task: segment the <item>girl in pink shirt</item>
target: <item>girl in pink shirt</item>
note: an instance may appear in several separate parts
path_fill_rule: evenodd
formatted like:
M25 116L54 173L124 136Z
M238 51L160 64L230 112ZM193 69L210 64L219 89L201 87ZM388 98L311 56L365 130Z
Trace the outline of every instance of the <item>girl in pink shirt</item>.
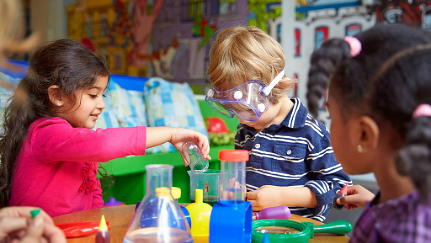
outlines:
M96 176L98 169L98 162L106 162L113 159L130 155L144 155L147 148L169 142L179 150L184 141L193 140L201 146L204 154L208 159L209 146L207 138L202 134L192 130L166 127L128 127L91 130L94 126L97 119L105 107L103 97L109 78L109 72L105 64L88 49L75 40L63 39L47 45L38 50L31 59L28 75L21 80L5 113L4 131L0 138L1 165L0 184L0 206L34 206L42 208L52 217L78 211L103 207L101 184Z

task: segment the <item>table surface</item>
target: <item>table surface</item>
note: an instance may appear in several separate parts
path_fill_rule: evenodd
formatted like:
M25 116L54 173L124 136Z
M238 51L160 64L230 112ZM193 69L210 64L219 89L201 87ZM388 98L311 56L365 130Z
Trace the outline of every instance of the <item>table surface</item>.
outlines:
M53 218L55 224L59 224L82 221L100 221L102 215L104 215L106 220L110 223L110 235L111 243L121 243L133 216L135 211L135 205L124 205L126 206L105 207L105 208L82 211L64 215ZM346 236L338 236L330 234L315 234L315 237L310 240L310 242L329 243L348 242L349 238ZM90 243L94 243L96 234L92 234L88 236L76 238L69 238L66 240L70 243L82 243L86 242ZM320 222L293 214L290 219L291 220L299 222L311 222L317 225L323 225ZM184 206L189 204L180 204Z

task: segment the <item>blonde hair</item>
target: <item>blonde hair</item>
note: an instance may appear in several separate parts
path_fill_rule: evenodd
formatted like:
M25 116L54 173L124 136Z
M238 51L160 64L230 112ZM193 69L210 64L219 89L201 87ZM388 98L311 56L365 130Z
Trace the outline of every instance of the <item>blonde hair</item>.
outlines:
M227 29L219 32L212 46L210 53L210 61L207 74L210 74L210 81L214 88L224 91L235 87L245 82L252 80L257 80L267 85L283 70L285 65L284 52L280 44L275 40L260 29L253 27L239 27L241 26ZM292 88L292 84L295 82L284 75L282 79L272 90L272 94L274 98L274 103L277 103L280 98L288 93Z
M29 51L37 45L38 36L34 34L27 39L23 39L24 30L23 23L23 9L20 0L0 0L0 66L3 66L7 68L13 69L17 67L15 67L4 60L5 52L18 53L25 53ZM0 80L0 86L7 88L12 88L10 84Z

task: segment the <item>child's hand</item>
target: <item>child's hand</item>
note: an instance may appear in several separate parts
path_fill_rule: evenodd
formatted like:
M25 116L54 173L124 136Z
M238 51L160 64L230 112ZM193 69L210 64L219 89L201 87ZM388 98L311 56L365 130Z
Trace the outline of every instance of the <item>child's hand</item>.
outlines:
M366 202L372 201L375 196L374 194L363 187L359 185L354 185L350 187L348 187L348 195L344 197L337 199L337 204L343 205L344 203L344 207L348 210L359 208L365 209L365 206Z
M192 141L196 143L201 149L201 151L203 155L207 160L211 160L211 157L209 155L209 147L208 138L204 135L196 131L188 129L178 128L173 128L173 132L172 132L170 141L169 141L180 153L183 144L188 141ZM187 166L186 163L185 166Z
M61 230L55 226L51 217L42 210L41 209L35 218L32 218L31 211L39 208L31 207L5 207L0 210L0 242L22 242L20 243L29 242L66 242L66 238Z
M281 196L282 192L281 193L282 188L277 186L267 185L265 185L254 191L246 193L247 200L250 201L253 207L253 211L260 211L264 209L269 207L273 207L283 205L283 201Z

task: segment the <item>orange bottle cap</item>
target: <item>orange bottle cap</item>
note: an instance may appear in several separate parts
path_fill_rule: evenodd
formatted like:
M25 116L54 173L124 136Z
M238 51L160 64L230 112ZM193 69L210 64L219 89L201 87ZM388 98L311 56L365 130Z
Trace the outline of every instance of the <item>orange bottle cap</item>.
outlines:
M220 150L219 153L219 159L220 161L237 162L244 162L249 160L249 152L246 150Z

